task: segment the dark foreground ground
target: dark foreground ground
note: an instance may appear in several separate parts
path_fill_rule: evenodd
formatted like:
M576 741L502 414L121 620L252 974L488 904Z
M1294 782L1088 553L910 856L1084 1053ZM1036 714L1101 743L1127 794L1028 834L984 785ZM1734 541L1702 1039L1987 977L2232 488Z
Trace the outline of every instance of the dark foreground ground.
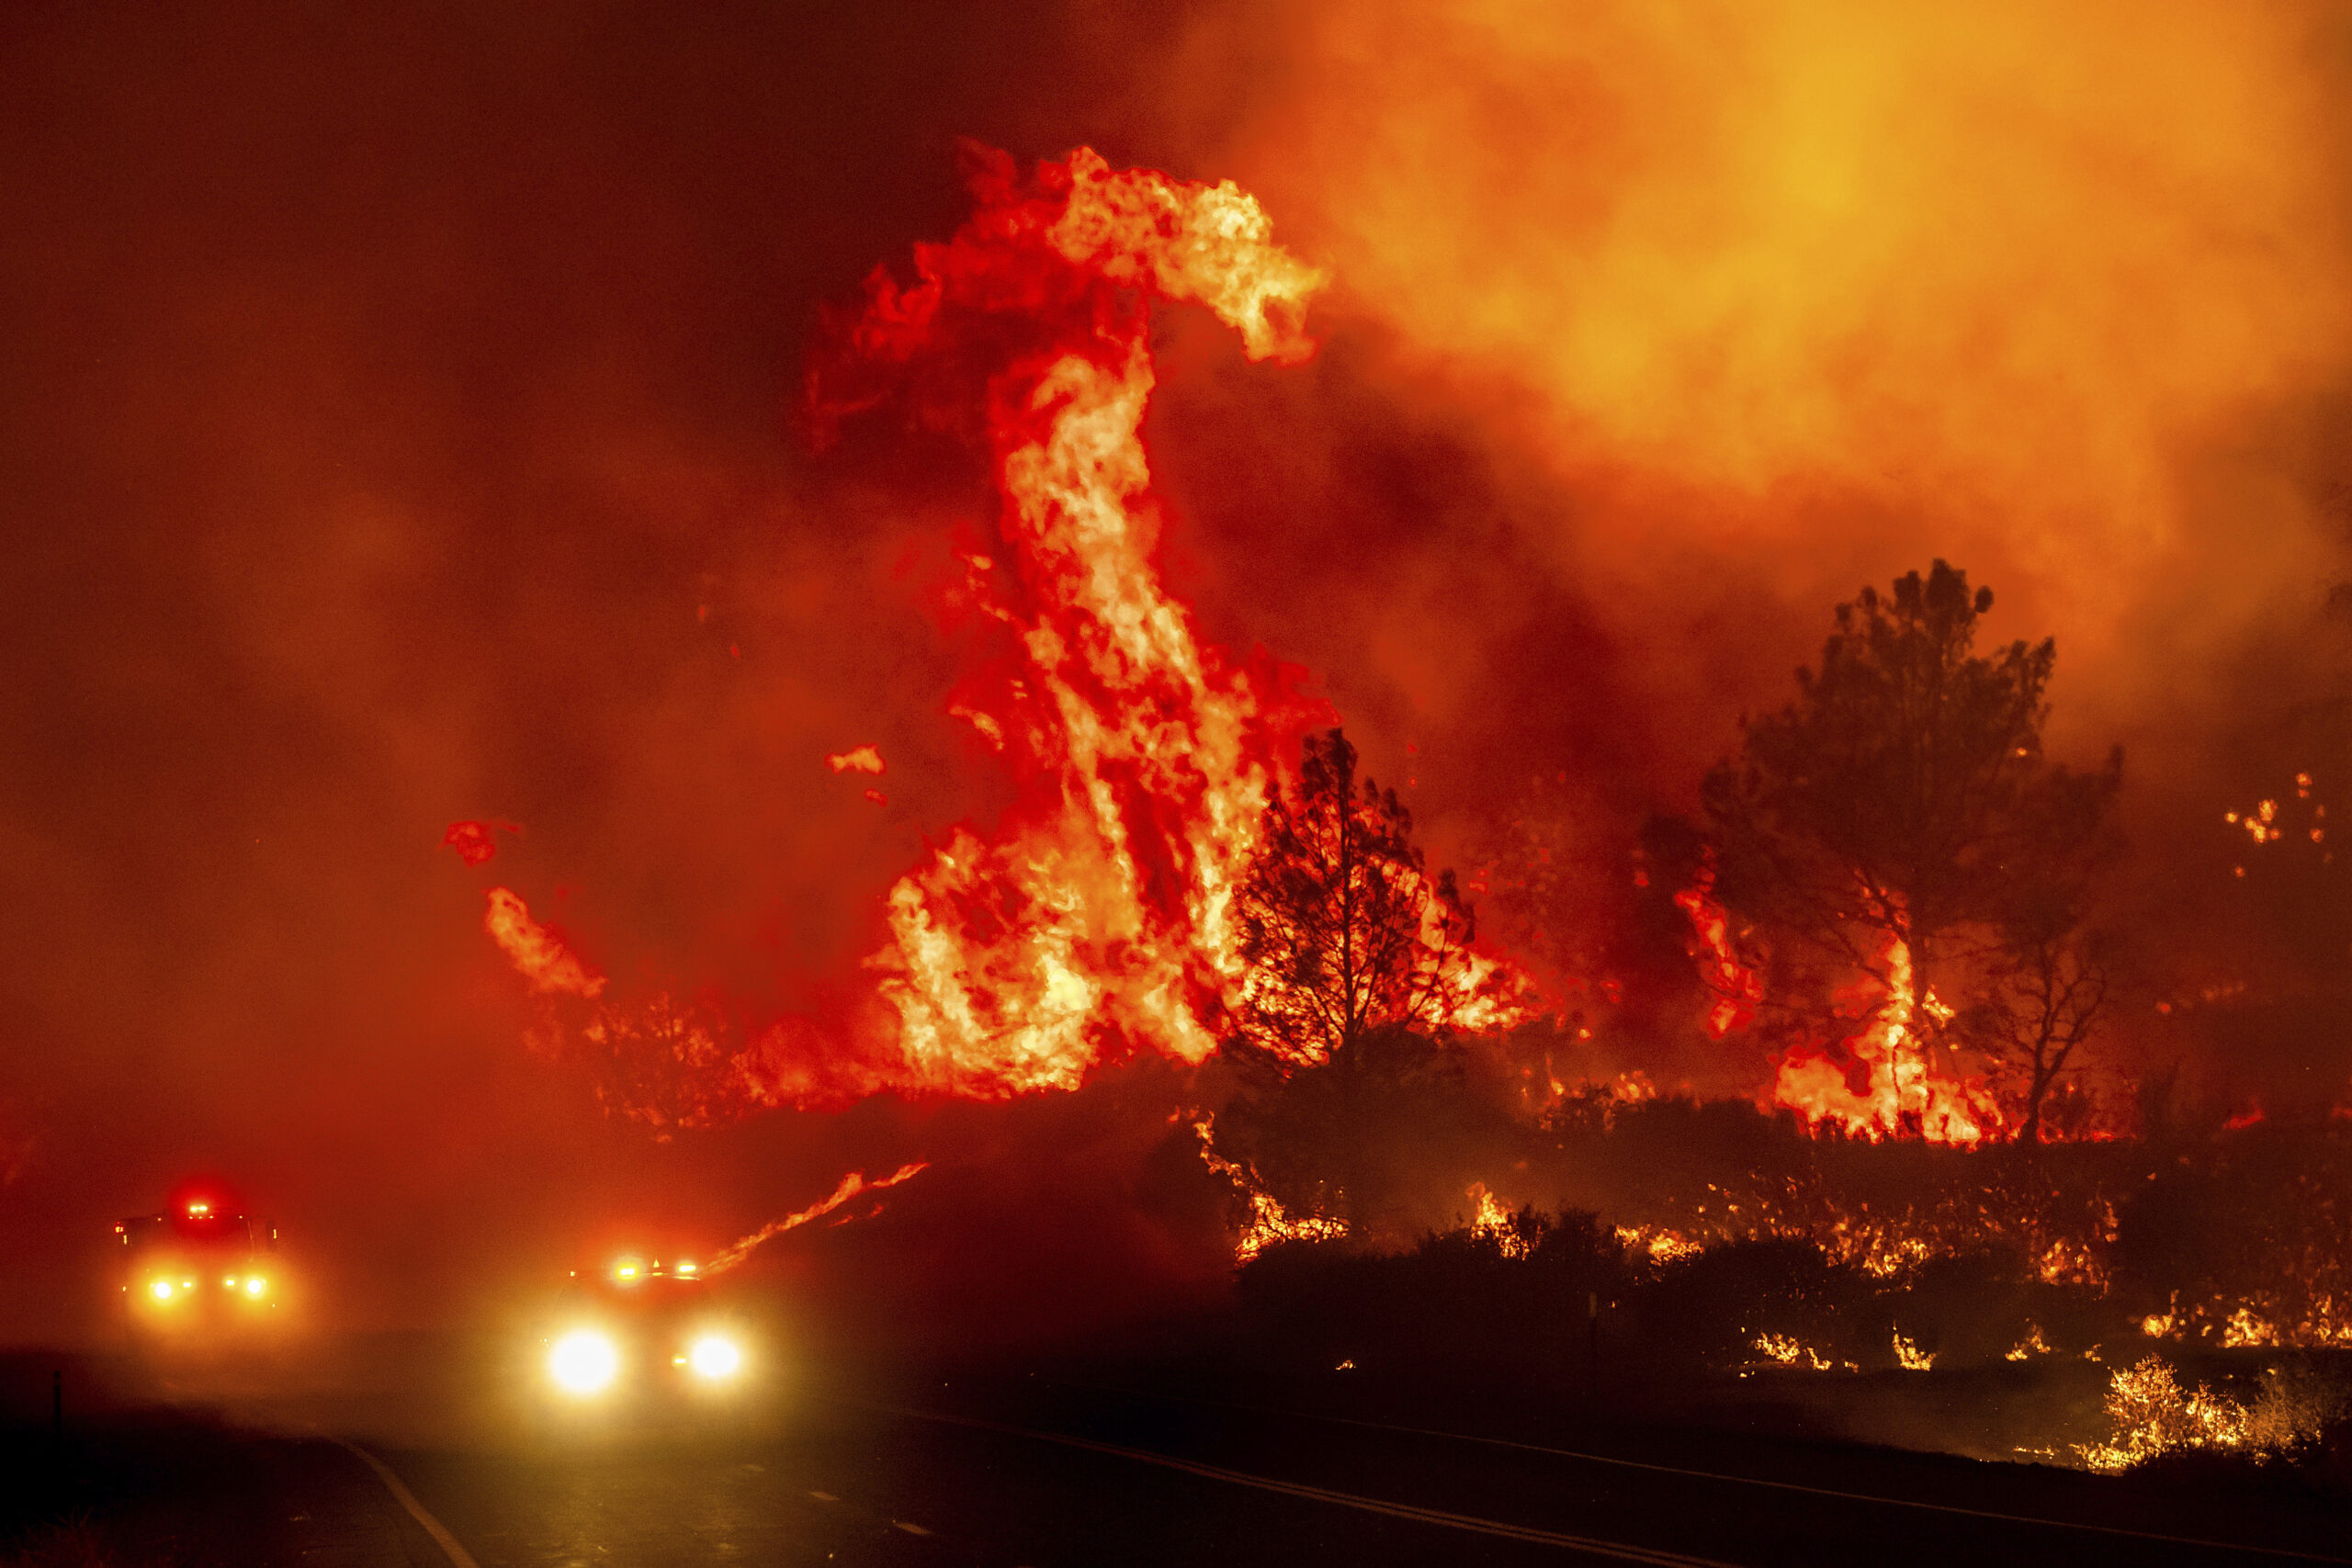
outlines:
M762 1390L755 1411L718 1430L660 1416L591 1433L554 1432L526 1419L508 1361L453 1337L412 1337L316 1345L271 1363L141 1364L125 1358L0 1359L0 1411L7 1417L0 1563L335 1565L781 1563L1002 1565L1600 1562L2205 1563L2352 1560L2352 1510L2302 1489L2243 1478L2111 1478L1677 1422L1492 1399L1451 1402L1341 1379L1288 1386L1193 1368L1057 1361L916 1376L804 1367ZM64 1372L65 1424L51 1428L51 1370Z

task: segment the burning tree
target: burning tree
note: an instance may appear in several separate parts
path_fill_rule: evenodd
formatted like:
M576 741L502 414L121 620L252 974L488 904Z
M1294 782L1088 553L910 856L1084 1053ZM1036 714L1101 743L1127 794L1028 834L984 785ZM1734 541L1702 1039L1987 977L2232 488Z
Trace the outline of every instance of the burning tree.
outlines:
M1465 1065L1444 1038L1451 1030L1506 1021L1510 975L1471 951L1475 919L1450 871L1431 875L1411 837L1411 815L1393 792L1357 775L1355 748L1338 728L1306 737L1296 784L1270 792L1259 851L1238 889L1236 919L1248 972L1224 1052L1246 1088L1225 1121L1235 1149L1292 1209L1347 1216L1355 1225L1391 1208L1407 1187L1461 1187L1450 1169L1444 1183L1408 1182L1407 1167L1427 1165L1436 1145L1466 1149L1509 1133L1469 1090Z
M1334 1062L1376 1028L1430 1028L1450 1022L1476 1000L1486 978L1469 951L1475 919L1448 870L1431 878L1411 837L1411 817L1394 792L1356 777L1357 752L1340 728L1306 738L1296 788L1271 792L1261 849L1238 892L1238 922L1249 976L1233 1023L1246 1048L1292 1063Z
M2086 889L2109 846L2108 816L2120 781L2120 750L2098 771L2080 773L2045 761L2041 746L2055 642L2014 642L1989 658L1973 653L1976 622L1994 603L1989 588L1970 589L1964 573L1938 559L1928 575L1906 574L1885 598L1870 588L1839 608L1818 670L1800 669L1798 699L1776 714L1744 721L1741 751L1709 772L1703 799L1719 853L1715 895L1745 923L1747 942L1770 972L1772 1012L1782 1038L1780 1098L1874 1131L1903 1126L1966 1143L1986 1134L1993 1109L1936 1056L1962 1041L1945 989L1973 1003L1999 974L2007 981L2007 1046L2034 1056L2029 1094L2036 1104L2096 1018L2098 994L2074 941ZM2044 1021L2033 1026L2028 1004L2043 980ZM1978 1043L2003 1044L2003 1030L1986 1029Z

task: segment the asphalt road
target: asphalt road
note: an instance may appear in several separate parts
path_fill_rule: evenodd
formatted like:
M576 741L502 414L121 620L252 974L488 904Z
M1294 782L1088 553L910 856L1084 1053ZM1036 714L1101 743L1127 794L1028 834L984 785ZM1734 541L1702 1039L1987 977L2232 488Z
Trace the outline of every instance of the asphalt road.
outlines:
M297 1398L218 1384L208 1397L183 1380L171 1411L91 1418L116 1479L96 1506L122 1561L439 1566L753 1563L1075 1565L1378 1563L2234 1563L2352 1560L2352 1512L2292 1497L2210 1495L2032 1467L1565 1418L1545 1434L1515 1420L1453 1434L1267 1408L1179 1389L1143 1393L1034 1372L886 1387L838 1379L773 1391L769 1417L730 1433L654 1420L594 1434L523 1434L476 1400L468 1419L430 1420L460 1382L420 1370L373 1398Z

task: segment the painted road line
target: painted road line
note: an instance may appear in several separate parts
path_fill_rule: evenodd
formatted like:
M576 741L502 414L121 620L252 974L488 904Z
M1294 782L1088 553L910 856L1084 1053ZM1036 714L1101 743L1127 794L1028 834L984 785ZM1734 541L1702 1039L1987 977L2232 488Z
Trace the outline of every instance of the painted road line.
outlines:
M872 1409L899 1416L974 1428L1105 1454L1208 1479L1410 1521L1667 1568L1735 1568L1723 1562L1622 1542L1589 1538L1359 1495L1186 1461L1159 1453L972 1418L890 1406L872 1405Z
M2108 1535L2222 1551L2335 1564L2352 1564L2349 1558L2033 1516L2021 1515L1666 1465L1500 1438L1315 1413L1090 1384L1057 1384L1131 1398L1190 1404L1473 1444L1573 1460L1591 1463L1877 1505L2052 1529Z
M924 1537L931 1535L932 1531L921 1526L906 1521L894 1519L890 1521L894 1528L914 1536Z
M391 1495L418 1522L455 1568L480 1568L473 1558L447 1529L422 1504L389 1466L366 1449L343 1438L331 1439L360 1459L377 1474Z

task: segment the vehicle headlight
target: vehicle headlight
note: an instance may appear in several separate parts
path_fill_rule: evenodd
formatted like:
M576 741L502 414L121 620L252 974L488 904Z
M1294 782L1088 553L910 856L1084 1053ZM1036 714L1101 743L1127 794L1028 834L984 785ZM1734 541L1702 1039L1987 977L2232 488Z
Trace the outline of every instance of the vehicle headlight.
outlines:
M708 1336L695 1341L689 1353L689 1364L695 1372L705 1378L717 1379L730 1377L740 1371L742 1359L741 1350L731 1340L717 1336Z
M263 1294L266 1288L266 1282L262 1277L253 1276L246 1279L243 1283L244 1292L250 1297L257 1298Z
M619 1354L611 1337L596 1330L582 1329L568 1334L556 1340L549 1354L548 1371L554 1382L569 1393L584 1395L600 1392L616 1379L619 1367Z
M175 1288L172 1282L166 1280L155 1280L149 1287L151 1294L159 1302L170 1301L175 1292Z

